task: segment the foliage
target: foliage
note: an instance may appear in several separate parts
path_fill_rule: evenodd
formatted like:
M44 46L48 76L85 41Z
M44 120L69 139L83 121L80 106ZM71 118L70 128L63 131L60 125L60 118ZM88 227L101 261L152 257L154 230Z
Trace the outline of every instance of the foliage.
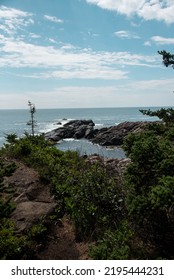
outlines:
M10 202L11 198L5 201L2 199L0 199L0 219L4 218L9 217L9 216L13 211L15 208L15 206L11 203Z
M10 164L4 164L3 160L1 158L0 163L0 259L7 259L15 257L13 256L17 256L21 253L24 243L24 237L16 235L15 227L14 223L9 220L10 214L14 211L15 207L11 202L11 198L5 199L2 197L3 185L3 180L4 176L9 176L16 170L16 166L14 163Z
M8 164L4 164L3 160L1 158L0 160L0 219L8 217L14 209L15 208L13 204L9 201L11 201L11 198L9 198L6 200L2 198L3 184L3 180L5 176L10 176L16 169L17 168L15 164L14 163Z
M0 259L9 259L18 258L21 254L24 249L25 246L27 241L25 236L18 236L16 233L16 229L14 223L9 220L10 219L4 218L2 220L1 218L0 229Z
M54 220L55 218L55 213L59 218L65 213L70 215L74 224L77 239L95 239L101 237L106 228L116 231L125 213L124 200L120 185L116 177L117 176L111 176L107 169L103 164L103 162L91 164L76 152L66 151L68 152L62 152L47 142L42 135L38 136L34 136L26 134L24 138L18 139L14 145L9 145L4 149L4 153L21 160L38 170L41 180L51 183L52 191L57 199L58 205L56 211L54 214Z
M5 138L8 143L11 144L15 144L17 139L17 135L14 133L12 134L7 134Z
M127 155L131 159L132 163L128 167L125 176L125 185L128 190L126 201L126 203L130 219L133 221L134 228L139 231L141 235L146 241L154 243L164 257L168 257L173 255L173 246L170 242L174 235L173 226L173 220L169 218L169 214L173 208L174 202L174 141L173 143L174 128L171 122L170 127L163 124L151 124L145 131L135 135L133 134L129 135L125 141L124 145ZM165 248L169 248L167 254Z
M2 152L7 155L22 160L28 165L33 167L39 172L41 180L51 185L51 189L57 201L57 207L50 220L61 218L66 213L71 217L74 227L77 239L93 241L95 244L91 250L91 256L96 259L125 259L145 256L157 258L172 258L173 254L173 246L171 240L173 241L174 203L174 128L171 120L170 125L159 122L150 123L143 132L129 135L124 143L124 148L131 161L125 173L123 186L114 173L111 174L103 162L91 163L85 158L80 157L78 153L69 151L65 152L60 151L45 140L43 135L38 136L34 136L26 134L23 138L15 140L15 143L6 145ZM28 238L35 240L42 238L46 231L44 224L40 224L35 226L29 231ZM151 251L147 252L147 248L143 248L142 244L150 244ZM140 248L140 253L135 249Z
M171 52L167 52L164 50L162 51L158 51L159 54L162 55L163 59L163 64L167 67L171 65L172 65L173 68L174 66L174 54L169 53Z
M76 231L76 236L79 238L88 238L91 236L95 237L100 235L104 228L116 228L124 212L124 207L122 199L122 195L116 178L109 178L106 170L98 164L91 165L84 162L75 170L69 169L65 169L65 173L58 174L54 177L56 198L62 199L62 207L64 207L66 212L70 214L74 222Z
M105 231L103 236L102 238L98 240L96 245L91 247L91 251L90 254L93 259L100 260L122 260L129 259L130 257L130 247L131 249L130 242L131 238L133 234L129 227L128 222L123 220L123 221L118 229L114 231L108 230Z
M0 182L2 183L4 175L5 176L9 176L15 171L17 167L16 167L15 163L6 164L6 166L4 163L2 159L0 159Z
M34 240L38 240L43 239L44 235L45 234L47 230L46 226L42 223L38 223L40 224L33 225L29 230L27 234L29 238L29 239Z
M148 110L141 110L139 111L145 115L152 116L156 116L160 119L166 123L166 125L169 125L173 123L174 121L174 110L173 108L169 108L165 109L166 108L162 108L156 111L151 111L150 109Z

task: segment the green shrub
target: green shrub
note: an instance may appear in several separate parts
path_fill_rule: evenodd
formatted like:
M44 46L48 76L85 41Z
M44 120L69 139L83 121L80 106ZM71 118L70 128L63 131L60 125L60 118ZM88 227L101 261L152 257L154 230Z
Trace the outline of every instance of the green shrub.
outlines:
M101 234L106 227L111 227L116 228L122 217L125 211L124 206L123 196L116 178L111 178L104 167L99 164L95 164L91 165L84 162L78 167L77 166L62 169L58 171L53 178L54 190L57 199L62 200L62 207L66 210L63 210L70 214L74 222L77 238L88 238L92 235L94 237Z
M0 259L10 259L19 258L21 255L26 245L27 241L25 236L19 236L17 235L14 223L9 220L4 218L5 219L1 219L0 228Z
M29 230L27 234L29 238L29 239L34 240L41 240L44 236L47 230L46 226L42 223L38 223L40 224L34 225L29 229Z
M174 144L173 140L174 130L172 125L170 122L170 127L163 124L154 125L150 125L147 130L136 135L129 135L124 144L124 148L131 159L131 164L129 165L125 174L125 186L127 189L126 205L129 213L129 219L133 221L134 227L147 242L152 242L158 249L161 257L170 257L174 255L172 241L174 234L173 222L168 218L168 214L174 203ZM166 252L166 248L168 248L168 253Z
M130 258L131 249L130 242L133 235L133 233L130 229L127 221L123 221L117 230L113 231L109 230L106 230L102 238L97 241L96 245L91 247L90 254L93 259L100 260L126 260Z

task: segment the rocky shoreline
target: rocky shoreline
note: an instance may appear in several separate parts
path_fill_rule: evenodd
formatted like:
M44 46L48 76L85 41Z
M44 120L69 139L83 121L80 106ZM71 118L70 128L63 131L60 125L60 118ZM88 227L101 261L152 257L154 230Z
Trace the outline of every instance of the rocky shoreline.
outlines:
M45 133L45 138L48 140L55 142L68 138L81 139L86 139L92 142L93 143L98 144L102 146L119 146L123 144L123 139L131 132L135 133L136 132L141 131L146 125L150 123L151 122L146 121L130 122L124 122L114 126L106 127L100 129L96 129L95 126L94 122L91 120L73 120L60 127L55 129L49 132Z

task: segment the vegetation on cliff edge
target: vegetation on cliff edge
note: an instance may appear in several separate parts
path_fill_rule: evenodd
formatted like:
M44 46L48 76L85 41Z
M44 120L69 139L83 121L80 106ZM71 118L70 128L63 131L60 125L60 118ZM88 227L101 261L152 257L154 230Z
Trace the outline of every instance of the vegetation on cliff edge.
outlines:
M55 220L61 218L64 214L68 214L73 222L77 240L93 241L93 245L90 250L91 256L95 259L144 259L148 258L156 259L163 258L172 259L174 255L173 239L174 235L174 134L174 126L172 121L170 125L162 122L151 124L142 132L131 134L125 139L124 148L131 161L124 175L124 182L120 180L118 174L113 170L109 170L102 160L91 163L85 158L79 156L77 152L68 151L64 152L60 151L55 147L49 144L42 135L38 136L25 135L25 137L18 139L8 136L9 142L1 150L2 159L5 156L9 158L20 160L29 166L33 167L39 172L41 180L50 184L58 206L50 217L50 220ZM13 251L13 256L24 244L26 247L26 235L19 238L15 234L14 226L9 225L10 212L14 209L11 208L10 201L4 202L1 199L1 221L7 221L7 224L1 223L0 237L2 246L4 238L4 230L12 235L7 237L9 241L1 252L5 252ZM1 191L3 186L2 180L10 166L7 166L5 170L2 162L1 164ZM11 258L9 253L1 253L1 258ZM15 244L14 250L11 243ZM4 213L2 209L8 209ZM4 203L6 203L6 208L4 208Z

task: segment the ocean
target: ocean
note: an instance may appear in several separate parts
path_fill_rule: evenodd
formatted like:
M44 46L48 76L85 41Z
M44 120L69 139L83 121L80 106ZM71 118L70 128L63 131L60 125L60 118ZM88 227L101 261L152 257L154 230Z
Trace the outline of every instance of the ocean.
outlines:
M95 128L99 128L113 126L125 121L139 121L158 120L158 118L145 116L139 112L139 109L150 109L148 108L144 108L95 108L63 109L36 109L35 118L37 124L35 128L35 133L38 134L46 132L54 129L62 125L70 120L79 119L92 119L95 124ZM26 124L30 121L30 113L28 109L21 109L19 110L0 110L0 147L4 146L5 140L5 135L9 134L16 133L18 137L23 136L25 132L31 133L31 126ZM58 149L65 151L68 150L77 150L81 154L86 154L88 155L96 153L101 155L105 157L120 158L124 158L125 154L123 150L119 148L106 148L90 142L84 139L80 140L66 139L61 141L56 145ZM160 109L157 107L151 107L150 110L155 110Z

